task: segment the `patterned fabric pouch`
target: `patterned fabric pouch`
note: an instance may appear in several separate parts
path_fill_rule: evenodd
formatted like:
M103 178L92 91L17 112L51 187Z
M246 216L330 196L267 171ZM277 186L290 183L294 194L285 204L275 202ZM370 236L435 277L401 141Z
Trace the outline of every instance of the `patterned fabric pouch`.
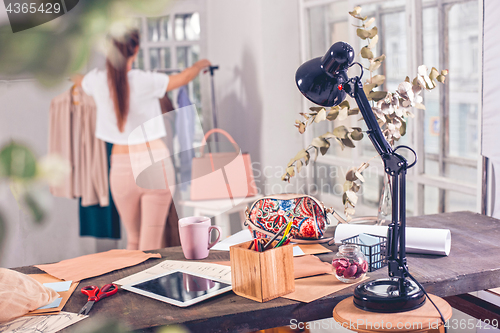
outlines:
M323 203L312 197L307 195L297 194L281 194L264 197L254 202L246 211L246 219L245 223L251 231L253 230L257 231L259 237L272 237L280 230L283 225L292 221L291 237L291 241L306 240L317 242L328 242L332 238L324 238L324 232L329 222L326 214L331 213L341 223L347 222L331 208L325 208Z

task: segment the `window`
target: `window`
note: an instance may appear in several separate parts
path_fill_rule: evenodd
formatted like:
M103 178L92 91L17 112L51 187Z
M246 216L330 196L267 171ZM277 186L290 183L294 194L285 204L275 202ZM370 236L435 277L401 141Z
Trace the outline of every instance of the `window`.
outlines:
M417 166L409 170L407 189L407 207L409 216L460 210L477 211L478 166L479 162L479 97L480 69L478 44L479 32L478 0L387 0L383 1L325 0L300 0L303 61L320 56L336 41L348 41L358 52L364 44L356 35L356 28L352 26L357 21L347 14L361 2L363 16L375 17L379 33L376 55L386 54L387 58L376 74L386 75L385 90L392 91L408 76L415 77L418 66L422 64L442 70L449 69L446 83L423 95L426 110L413 110L417 117L408 119L407 134L394 145L406 144L415 149L419 159ZM370 141L365 138L353 149L346 148L343 152L333 141L328 154L319 158L308 179L318 193L310 193L342 210L341 191L345 172L351 167L358 165L377 155ZM358 215L375 215L383 185L384 172L379 158L375 158L365 173L366 181L356 208ZM304 144L308 145L313 137L320 135L340 125L366 127L359 117L350 117L346 120L316 124L305 133ZM325 170L334 171L335 177L325 177ZM304 109L311 105L304 101ZM356 104L350 100L351 106Z
M141 33L141 40L140 51L137 59L134 64L134 68L138 68L146 70L168 70L172 73L185 69L200 59L201 28L199 12L180 13L172 12L170 14L158 17L143 17L138 20ZM189 92L191 101L196 105L201 117L202 106L199 76L189 84Z

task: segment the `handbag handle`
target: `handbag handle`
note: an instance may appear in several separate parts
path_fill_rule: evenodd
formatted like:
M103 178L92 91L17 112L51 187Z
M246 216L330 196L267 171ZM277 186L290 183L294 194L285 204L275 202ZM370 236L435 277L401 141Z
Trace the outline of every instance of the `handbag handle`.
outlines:
M209 130L205 135L202 141L202 146L201 144L200 153L202 157L204 154L204 148L207 143L208 137L213 134L215 133L219 133L223 135L232 143L234 147L236 152L238 153L240 149L238 145L228 132L219 128L216 128Z

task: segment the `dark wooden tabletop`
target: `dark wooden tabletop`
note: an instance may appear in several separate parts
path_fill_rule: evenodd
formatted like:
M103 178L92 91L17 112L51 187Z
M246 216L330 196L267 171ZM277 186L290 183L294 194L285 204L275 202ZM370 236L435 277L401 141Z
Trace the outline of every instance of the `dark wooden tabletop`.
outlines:
M291 319L304 322L331 317L334 306L343 299L352 295L354 286L307 304L286 299L280 298L264 303L260 303L238 296L231 292L194 305L187 308L181 308L123 290L116 295L94 305L89 318L67 328L63 332L73 332L86 322L100 318L114 319L139 332L154 332L157 328L165 325L182 324L192 332L248 332L273 327L289 325ZM451 254L447 257L441 256L408 254L408 265L411 273L425 287L428 292L442 297L456 295L500 286L500 220L469 212L455 212L442 214L413 217L408 219L407 225L416 227L446 228L451 230L452 238ZM77 313L87 301L86 296L77 291L85 285L103 285L146 269L166 259L175 260L185 260L180 247L157 250L162 254L163 259L151 259L141 264L82 281L63 310ZM229 260L229 252L211 251L207 262ZM15 269L24 273L42 273L39 269L30 266ZM387 268L369 274L373 279L387 276ZM318 255L322 261L331 261L333 253ZM335 252L336 246L330 248Z

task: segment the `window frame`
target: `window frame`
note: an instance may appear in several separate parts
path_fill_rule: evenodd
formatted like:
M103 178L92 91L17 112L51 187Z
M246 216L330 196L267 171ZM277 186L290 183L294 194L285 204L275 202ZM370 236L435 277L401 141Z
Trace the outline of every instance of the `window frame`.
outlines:
M413 183L413 200L412 215L424 215L424 199L425 186L433 186L439 189L438 213L444 212L446 207L445 200L447 190L474 196L476 200L476 212L482 211L482 179L484 171L484 161L481 155L481 143L479 138L477 158L452 157L442 153L447 146L449 131L446 127L450 106L448 88L446 84L439 86L440 109L439 113L440 133L447 133L439 136L439 150L441 154L434 154L425 153L424 144L424 131L418 130L413 130L410 144L419 157L425 155L425 159L437 159L441 166L439 176L424 173L424 159L419 159L414 167L408 171L408 181ZM469 2L474 0L436 0L431 3L420 0L406 0L405 5L407 53L408 75L415 78L418 66L423 63L422 10L437 4L438 8L439 49L444 49L444 32L448 35L448 31L444 24L444 8L453 4ZM327 5L345 0L299 0L299 9L301 48L301 62L307 61L310 57L310 51L308 8ZM351 158L340 157L327 154L318 158L318 162L346 170L367 161L361 149L352 149ZM477 179L475 184L463 183L445 176L443 165L450 162L460 165L476 167ZM478 42L478 75L479 79L478 96L478 129L481 130L482 108L481 98L482 82L482 41L479 35ZM416 117L408 122L409 127L425 129L425 116L418 110L412 110ZM343 209L339 197L319 191L319 197L326 202L331 204L338 209ZM382 161L378 158L370 161L370 170L379 176L384 176ZM380 3L384 0L348 0L349 8L371 4ZM307 147L315 135L309 130L303 134L303 144ZM482 0L477 0L479 9L478 33L482 34ZM435 67L442 68L448 68L443 52L439 52L439 64ZM314 182L314 172L307 172L305 181L309 189ZM373 208L361 207L358 203L357 213L373 212ZM349 40L353 41L357 38L354 28L349 30ZM302 105L303 110L307 110L309 106L307 100L303 98ZM349 25L354 24L356 20L349 16L347 21ZM351 119L351 126L359 126L357 119ZM380 17L376 17L376 22L380 22Z
M142 51L144 68L142 70L155 71L151 68L150 55L150 49L155 48L170 48L171 66L170 70L177 70L177 47L186 47L199 46L199 58L203 59L207 53L207 44L206 1L202 0L185 0L181 1L175 1L163 12L153 16L140 15L135 18L139 20L141 31L141 37L140 50ZM175 35L175 16L188 14L197 12L199 14L200 24L200 36L198 40L176 40ZM171 34L168 40L162 41L148 41L148 31L147 18L160 17L169 16L169 26ZM206 79L200 77L200 91L201 99L199 107L201 106L202 118L210 121L211 117L210 109L211 111L209 93L204 83ZM193 82L189 82L189 96L191 101L195 101L193 90ZM177 100L177 92L172 90L171 101ZM201 124L205 127L205 121ZM187 55L190 58L191 54Z

